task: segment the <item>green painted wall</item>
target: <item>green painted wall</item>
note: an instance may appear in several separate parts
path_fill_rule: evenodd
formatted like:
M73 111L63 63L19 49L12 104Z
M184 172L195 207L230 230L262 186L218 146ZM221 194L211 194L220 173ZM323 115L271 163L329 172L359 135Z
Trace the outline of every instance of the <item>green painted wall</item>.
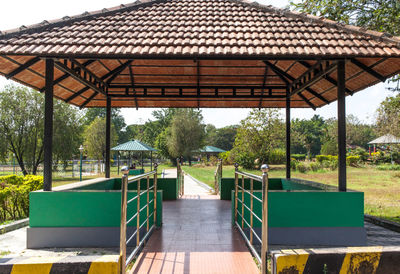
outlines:
M111 179L110 179L95 183L84 186L73 188L73 190L113 190L114 188L115 181L119 179L117 178L113 178ZM121 180L120 178L119 181Z
M222 178L221 183L221 187L220 196L221 200L231 200L231 191L234 190L235 180L234 178ZM281 179L279 178L269 178L268 183L269 189L272 190L282 190L282 186ZM262 188L262 183L258 181L253 181L253 186L254 190L261 190ZM245 189L250 189L250 179L245 179ZM241 178L239 178L239 183L241 186Z
M321 188L316 187L305 184L299 183L284 179L281 179L282 189L285 190L321 190Z
M268 192L268 205L269 215L268 217L269 227L364 227L364 193L360 192L327 192L322 191L318 192ZM261 218L262 204L257 200L253 198L253 208L256 215ZM244 207L244 212L245 220L250 224L250 211ZM244 193L245 203L250 209L250 194ZM240 213L242 208L241 203L242 192L238 192L238 208ZM257 219L253 217L253 221L254 227L261 227L261 223ZM262 196L261 191L255 191L255 196L261 199ZM234 220L234 201L232 198L232 220ZM241 224L241 219L238 215L238 223ZM231 197L234 197L234 191L231 191Z
M175 200L178 198L177 183L177 179L175 178L158 178L157 181L157 186L158 190L162 190L163 192L163 200ZM121 186L121 179L119 178L115 178L114 181L114 185L113 189L116 190L120 190ZM147 179L141 179L140 182L140 186L142 190L147 188ZM131 190L137 190L137 181L128 184L128 189ZM150 187L154 185L153 184L154 179L150 177L149 182Z
M38 191L30 193L30 217L29 219L31 227L120 227L121 192L116 191L79 191L57 192L46 192ZM161 227L162 219L162 191L158 191L157 196L157 225ZM128 207L127 219L135 214L137 209L137 200L134 200ZM147 201L147 194L141 195L141 206L144 206ZM128 200L136 196L137 192L128 191ZM142 222L146 217L146 210L143 210L140 215ZM136 226L135 220L129 225ZM153 194L151 191L149 195L151 201ZM152 210L152 203L150 207Z
M129 175L137 175L144 174L144 169L133 169L129 170Z

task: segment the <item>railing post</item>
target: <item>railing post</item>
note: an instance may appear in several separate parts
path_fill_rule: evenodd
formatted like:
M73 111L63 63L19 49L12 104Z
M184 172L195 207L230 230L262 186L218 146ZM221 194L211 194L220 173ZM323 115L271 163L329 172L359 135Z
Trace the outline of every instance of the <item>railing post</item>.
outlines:
M268 241L268 172L269 168L268 165L264 164L261 168L263 173L262 176L262 199L263 203L262 218L262 238L261 257L262 265L261 270L262 270L261 274L266 274L267 272L267 263Z
M253 193L253 179L250 179L250 194L251 192L250 199L250 227L251 225L250 234L250 243L253 244L253 229L252 231L253 225Z
M184 194L184 175L182 172L181 177L181 187L182 191L181 192L181 196L185 195Z
M147 207L146 215L147 213L146 217L147 221L146 228L147 233L149 230L149 193L150 189L149 191L150 186L149 181L149 176L147 176L147 205L146 209Z
M235 207L234 211L235 215L235 224L237 221L237 215L238 199L238 174L236 173L238 170L238 166L240 166L236 163L234 164L235 170L235 198L234 196L235 202L234 200Z
M154 163L154 170L155 172L153 181L154 187L154 219L154 226L157 226L157 170L158 164L156 163Z
M126 227L127 205L127 193L128 177L129 169L127 166L123 166L125 167L122 167L121 171L123 175L121 182L121 212L120 233L120 248L121 268L121 274L125 274L126 270Z
M242 174L242 199L241 199L242 206L241 213L242 219L241 226L243 231L244 227L244 218L245 220L244 211L244 202L245 204L244 195L244 188L245 190L244 183L244 177Z
M140 207L141 209L140 200L141 186L141 181L140 178L137 182L137 218L137 231L136 238L137 246L141 245L140 244Z

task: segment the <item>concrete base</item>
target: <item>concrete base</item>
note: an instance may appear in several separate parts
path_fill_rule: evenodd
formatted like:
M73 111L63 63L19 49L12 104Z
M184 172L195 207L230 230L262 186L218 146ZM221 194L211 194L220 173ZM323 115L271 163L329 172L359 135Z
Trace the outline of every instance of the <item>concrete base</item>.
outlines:
M68 247L84 247L91 248L102 247L106 248L111 247L119 247L120 237L120 227L32 227L27 228L27 248L50 248L55 247L59 248ZM128 227L127 232L127 240L136 231L136 227ZM136 236L129 242L128 246L136 246ZM143 227L140 232L140 236L143 237L146 232L146 227Z
M272 245L305 245L328 246L361 246L366 244L367 240L366 231L364 227L293 227L289 228L285 227L273 227L269 229L268 241ZM261 228L254 228L258 236L261 238ZM249 229L245 229L245 233L249 236Z

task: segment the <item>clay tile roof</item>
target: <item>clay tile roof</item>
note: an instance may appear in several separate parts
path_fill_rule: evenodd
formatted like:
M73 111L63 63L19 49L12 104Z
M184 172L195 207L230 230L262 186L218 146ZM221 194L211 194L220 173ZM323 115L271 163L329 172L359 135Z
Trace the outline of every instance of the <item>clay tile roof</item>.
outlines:
M299 79L310 70L314 75L318 74L318 67L324 65L327 70L338 60L346 60L346 94L350 95L400 73L400 38L387 34L347 25L310 15L239 0L155 0L151 1L141 1L93 12L85 12L76 16L66 16L58 20L44 21L38 24L0 32L0 74L40 91L45 89L45 58L52 58L55 62L55 77L54 96L71 104L81 107L105 107L107 96L112 98L112 107L285 107L288 83ZM337 99L337 70L334 68L314 81L306 88L290 94L292 107L321 107Z
M269 49L255 51L253 46L260 43L257 37L266 37L271 40L267 42L276 46L271 52L275 55L286 55L345 56L349 55L356 56L399 56L400 39L384 33L375 32L352 26L343 25L330 20L300 13L261 5L255 2L249 3L233 0L166 0L162 1L138 1L131 4L89 13L85 12L78 16L66 17L51 22L45 21L39 24L3 32L0 36L0 54L28 54L43 55L54 54L85 55L89 54L114 55L118 52L138 56L166 54L156 48L163 47L172 47L169 54L176 55L199 55L204 54L229 55L252 55L265 56L271 54ZM220 37L230 37L231 41L223 51L214 48L221 45ZM335 47L329 50L319 50L321 45ZM306 51L298 50L298 46L310 48ZM72 53L68 51L69 46L76 46ZM234 46L240 46L241 50L234 50ZM197 39L192 43L187 43L192 39ZM143 43L147 46L143 51ZM129 51L125 49L130 46Z

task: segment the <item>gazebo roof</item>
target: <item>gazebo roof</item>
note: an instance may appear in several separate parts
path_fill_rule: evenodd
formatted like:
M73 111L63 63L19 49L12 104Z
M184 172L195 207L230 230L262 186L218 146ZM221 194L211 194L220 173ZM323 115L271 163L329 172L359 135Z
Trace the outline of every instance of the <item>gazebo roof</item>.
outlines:
M369 144L400 144L400 138L393 136L395 135L388 134L383 136L382 136L368 143Z
M116 151L157 151L157 150L138 140L131 140L131 141L124 143L112 148L111 150Z
M226 152L225 150L212 146L207 146L203 147L203 148L199 150L199 152L204 153L221 153Z
M55 62L55 81L54 96L79 107L105 107L107 97L112 98L112 107L284 107L288 95L291 99L292 107L321 107L337 99L337 59L346 59L346 91L349 95L384 80L400 72L400 38L352 26L347 26L326 19L291 11L235 0L157 0L148 2L140 1L118 7L42 23L0 33L0 74L41 91L45 88L45 71L44 58L53 58Z

